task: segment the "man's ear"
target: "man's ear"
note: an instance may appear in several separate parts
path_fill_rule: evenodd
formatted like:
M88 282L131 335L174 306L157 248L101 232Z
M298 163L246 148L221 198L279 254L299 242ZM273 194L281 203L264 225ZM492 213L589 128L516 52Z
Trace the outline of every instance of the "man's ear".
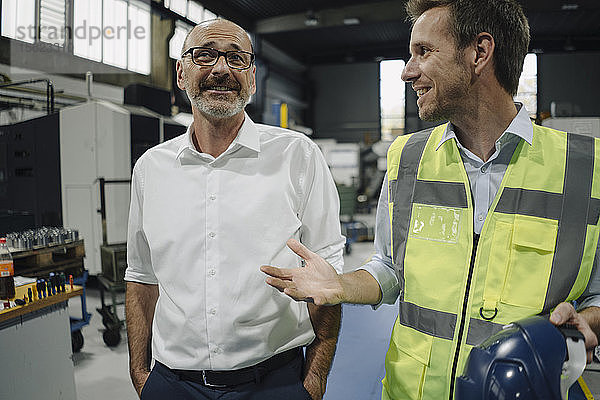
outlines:
M182 90L186 90L184 76L183 64L182 60L177 60L176 66L176 70L177 86Z
M256 67L257 66L253 65L251 73L251 76L252 82L250 90L250 94L253 95L256 93Z
M474 71L479 76L485 68L492 63L493 56L495 49L495 43L494 39L492 35L486 32L481 32L483 33L478 34L475 41L475 48Z

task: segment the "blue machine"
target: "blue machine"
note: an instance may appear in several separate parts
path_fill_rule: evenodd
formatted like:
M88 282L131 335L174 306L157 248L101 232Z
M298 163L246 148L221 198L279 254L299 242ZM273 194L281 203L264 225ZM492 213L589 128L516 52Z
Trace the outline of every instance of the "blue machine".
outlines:
M583 335L573 327L556 327L543 317L535 316L508 325L502 330L485 341L479 346L472 349L466 364L463 375L457 378L455 396L456 400L503 400L508 399L531 400L566 400L569 388L581 376L586 364L586 353Z

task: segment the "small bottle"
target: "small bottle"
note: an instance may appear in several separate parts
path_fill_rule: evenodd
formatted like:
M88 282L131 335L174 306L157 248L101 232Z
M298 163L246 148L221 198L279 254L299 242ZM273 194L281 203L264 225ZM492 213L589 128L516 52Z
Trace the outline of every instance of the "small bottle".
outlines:
M13 258L8 249L6 242L6 238L0 238L0 300L9 300L15 297L14 272Z

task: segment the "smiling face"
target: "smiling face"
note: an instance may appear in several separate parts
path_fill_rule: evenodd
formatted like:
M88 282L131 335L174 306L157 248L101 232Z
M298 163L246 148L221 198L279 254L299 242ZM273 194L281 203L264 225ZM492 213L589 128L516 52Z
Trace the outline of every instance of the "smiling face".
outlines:
M411 83L418 97L417 103L421 120L428 121L451 120L455 116L468 111L469 89L471 81L471 73L464 58L463 52L457 50L455 40L449 29L449 10L445 7L436 7L425 12L416 20L411 33L410 48L411 57L406 65L402 75L403 80Z
M179 88L186 91L192 105L203 114L215 118L228 118L243 112L244 108L248 103L251 95L256 92L255 79L255 65L246 70L238 70L229 68L224 57L219 57L216 64L212 66L199 66L193 63L190 56L187 56L177 62L177 83ZM186 41L186 48L197 46L213 48L222 51L240 50L252 52L251 44L247 34L238 26L230 21L222 20L216 20L195 27Z

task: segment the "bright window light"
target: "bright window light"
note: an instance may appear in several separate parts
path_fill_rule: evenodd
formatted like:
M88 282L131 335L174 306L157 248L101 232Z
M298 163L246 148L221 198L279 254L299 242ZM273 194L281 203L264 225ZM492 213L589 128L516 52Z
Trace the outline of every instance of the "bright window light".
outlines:
M143 74L150 74L151 64L150 66L151 54L151 35L150 8L145 4L137 2L131 2L129 5L129 18L131 31L128 38L128 69Z
M404 134L405 120L405 84L400 77L405 65L404 60L385 60L380 62L380 98L381 120L381 140L392 141L395 137Z
M185 38L192 27L189 25L180 21L176 21L175 31L169 43L169 53L170 57L177 60L180 58Z
M127 14L127 2L122 0L103 0L103 12L104 22L102 31L103 35L103 62L107 64L116 66L122 68L127 68L127 25L128 21Z
M88 0L86 1L74 1L74 7L73 46L75 55L121 68L144 74L149 74L151 69L151 16L150 7L144 2L133 0Z
M40 40L57 46L64 47L66 36L65 27L66 9L65 0L40 0Z
M537 57L535 53L526 54L522 73L520 77L517 95L515 97L515 101L523 103L530 115L530 117L535 119L537 114Z
M204 9L202 6L194 1L190 1L188 4L188 9L187 18L192 21L196 23L198 23L202 22L203 15Z
M204 11L204 13L202 21L205 21L215 19L217 18L217 14L216 14L205 8Z
M34 44L36 31L35 26L35 0L1 0L1 12L2 16L1 21L1 35L7 37Z
M187 14L187 0L170 0L169 3L165 2L165 6L166 6L173 11L185 17Z
M90 35L91 31L99 29L102 25L102 0L89 0L87 1L74 1L74 8L73 45L73 51L75 55L98 62L102 61L102 38L97 35Z
M143 74L149 74L151 69L151 12L150 7L145 0L79 0L71 2L64 0L1 0L1 32L3 36L30 43L43 42L64 48L68 38L72 38L74 55L95 61L104 63ZM72 26L67 21L67 7L69 3L73 5L73 17ZM173 4L181 6L181 1L170 1Z

